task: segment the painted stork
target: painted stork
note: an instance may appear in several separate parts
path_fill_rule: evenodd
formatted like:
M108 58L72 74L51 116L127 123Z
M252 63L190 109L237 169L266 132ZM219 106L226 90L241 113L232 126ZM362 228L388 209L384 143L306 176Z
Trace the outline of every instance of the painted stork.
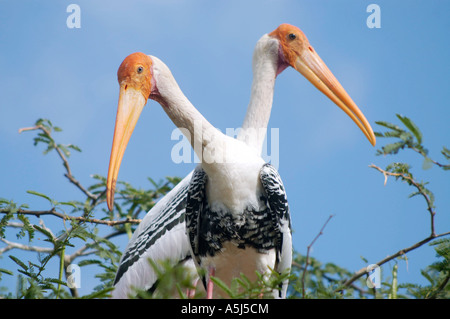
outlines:
M251 99L240 135L236 139L226 136L212 126L193 106L181 91L167 66L158 58L140 53L131 54L122 63L118 72L120 88L119 102L107 183L107 205L112 210L115 185L121 161L127 144L141 112L148 98L158 101L177 127L187 129L190 133L188 137L202 163L152 208L133 235L122 258L116 278L113 297L122 298L132 293L132 287L150 289L157 277L147 263L148 258L193 262L206 270L206 276L203 280L208 297L220 296L222 292L218 289L213 292L209 276L214 275L229 284L232 278L242 273L251 279L255 279L255 270L266 274L269 268L282 272L290 268L292 253L289 209L285 192L280 177L274 167L264 162L260 156L271 109L275 79L286 67L292 66L349 115L374 146L375 137L367 120L314 50L301 30L284 23L272 32L263 36L257 43L253 58L254 79L252 84ZM275 292L275 297L285 297L287 286L286 281L279 291ZM257 135L249 135L249 129L263 128L264 134L259 130L253 130Z

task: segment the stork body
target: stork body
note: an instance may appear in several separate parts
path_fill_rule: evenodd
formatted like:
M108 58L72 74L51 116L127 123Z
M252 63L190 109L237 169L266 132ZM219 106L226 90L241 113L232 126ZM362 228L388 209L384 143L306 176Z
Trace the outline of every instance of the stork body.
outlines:
M248 165L241 165L237 168L232 166L228 169L229 174L210 174L207 169L198 167L194 173L189 189L186 210L186 224L195 262L208 273L203 282L208 288L208 298L219 297L226 297L221 290L214 290L214 295L209 284L211 274L223 280L226 284L231 285L231 279L244 275L252 281L258 279L256 272L266 275L270 274L270 268L282 274L290 268L292 257L292 250L290 217L286 194L280 177L274 167L256 159ZM217 177L226 177L230 186L220 188L228 194L217 199L212 195L215 185L224 182L217 182ZM285 298L287 283L287 279L279 291L274 291L274 298ZM229 177L237 174L244 174L232 181ZM239 185L236 181L246 181ZM239 203L235 202L238 197Z
M132 287L143 289L152 289L157 279L156 273L149 267L147 259L158 260L164 260L169 259L175 262L182 262L196 275L195 264L191 257L190 242L186 234L185 212L188 188L194 172L193 170L182 180L149 211L134 233L127 246L121 259L118 272L116 276L113 297L118 298L125 298L132 293ZM254 50L252 62L253 78L250 100L245 118L237 139L242 141L255 150L255 154L261 154L266 131L270 116L273 99L275 80L277 75L278 65L279 44L266 34L257 43ZM218 198L221 194L213 194ZM240 249L237 253L243 253Z
M285 191L277 171L263 160L260 155L271 108L275 78L287 66L293 66L348 114L363 131L374 145L375 139L369 124L362 114L309 44L305 36L298 28L288 25L282 25L273 32L262 37L258 43L254 56L254 81L252 87L252 97L241 133L236 140L226 136L216 129L194 108L181 91L167 66L155 57L140 54L124 60L118 72L121 91L113 145L108 176L108 204L111 209L118 170L127 143L147 98L151 98L159 102L176 126L189 130L191 143L202 163L150 211L133 236L122 259L116 279L115 297L125 297L132 287L149 288L156 279L146 262L145 258L160 259L170 258L175 261L189 260L191 254L197 266L205 268L207 275L204 281L210 298L220 295L220 290L211 291L209 276L214 275L228 283L235 277L242 273L253 279L256 271L267 273L269 268L281 272L290 267L292 252L289 211ZM285 297L287 285L286 281L279 290L274 292L274 297ZM250 128L255 129L252 134L247 133ZM202 145L197 150L194 145Z
M225 135L214 127L198 112L181 91L167 66L156 57L150 56L152 63L152 76L157 84L150 96L159 102L176 126L188 130L192 146L201 144L201 149L196 150L197 156L204 160L195 171L189 184L186 208L186 225L189 237L189 241L196 263L210 271L214 270L215 275L227 282L233 277L242 273L252 279L255 275L255 270L266 274L270 268L278 270L279 260L287 260L283 265L290 265L291 252L291 237L288 211L284 213L282 220L272 216L275 212L270 209L264 185L261 178L268 179L267 183L275 183L285 192L280 179L271 182L270 178L277 178L278 174L267 174L264 168L269 167L254 148L242 141ZM233 265L220 263L223 258L236 260ZM281 256L283 244L286 248L287 256ZM246 250L245 254L237 254L235 250ZM209 275L204 281L209 282ZM277 171L271 167L272 173ZM128 85L127 90L133 90ZM252 236L245 237L252 232ZM202 202L197 200L202 197Z

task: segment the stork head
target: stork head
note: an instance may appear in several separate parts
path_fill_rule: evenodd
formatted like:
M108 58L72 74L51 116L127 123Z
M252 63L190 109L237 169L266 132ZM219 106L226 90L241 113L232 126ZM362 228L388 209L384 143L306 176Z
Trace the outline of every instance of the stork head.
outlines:
M152 90L152 70L153 62L150 56L140 52L136 52L131 54L124 59L119 68L117 73L118 81L120 85L121 90L127 91L129 89L135 90L140 92L146 100L148 99Z
M277 74L281 73L286 67L291 66L304 76L317 88L322 92L344 111L359 127L374 147L376 143L376 139L372 129L366 118L319 56L311 45L303 32L297 27L287 24L282 24L276 29L269 34L269 37L275 38L279 43L278 58L278 67Z
M117 178L120 166L125 150L142 110L151 94L156 91L155 82L153 76L153 62L150 56L139 52L131 54L124 59L119 68L117 74L120 87L119 99L113 140L107 180L107 200L108 208L112 211L114 200L114 196Z

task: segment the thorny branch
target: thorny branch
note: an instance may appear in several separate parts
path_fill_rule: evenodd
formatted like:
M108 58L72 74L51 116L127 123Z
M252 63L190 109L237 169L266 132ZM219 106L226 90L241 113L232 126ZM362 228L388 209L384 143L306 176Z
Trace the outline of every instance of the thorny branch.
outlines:
M50 215L60 218L65 221L70 220L79 223L88 223L101 224L109 226L114 226L124 224L138 224L142 220L138 219L127 218L123 220L102 220L89 217L89 212L86 208L83 216L69 216L59 212L54 207L49 210L36 211L23 209L14 210L14 214L30 215L38 217L45 215ZM90 206L93 207L99 203L99 199L105 194L106 189L101 193L97 195L90 193L73 175L69 163L60 145L55 142L51 135L51 131L43 125L36 125L36 126L19 129L19 133L26 131L41 130L50 141L49 144L58 154L62 161L66 171L64 175L67 179L85 194L90 200ZM55 252L56 246L52 248L47 248L20 244L11 242L6 240L2 240L7 246L0 250L0 255L9 250L16 248L24 250L47 253L51 254ZM91 244L87 244L70 255L60 254L61 262L64 268L65 273L68 265L74 261L77 257L90 255L96 252L88 249L93 247ZM54 238L57 242L65 241L74 228L65 231L65 236L58 238ZM78 297L78 292L76 288L71 288L70 290L73 297ZM118 235L122 231L116 231L104 237L104 239ZM7 214L12 211L8 209L0 209L0 213ZM11 224L12 228L18 225Z
M6 244L7 246L4 247L0 249L0 255L10 250L15 248L27 251L31 251L43 253L50 253L55 249L51 248L42 247L27 245L21 244L19 243L11 242L7 240L2 238L0 240Z
M397 252L394 254L383 259L376 263L376 265L380 266L390 261L411 251L418 248L434 239L445 236L450 235L450 231L445 233L439 234L434 236L430 236L426 238L407 248L402 249ZM368 272L366 267L365 267L363 268L357 272L349 279L343 284L343 287L347 287L351 285L354 281L358 279Z
M432 203L428 194L424 191L424 187L410 176L402 173L395 173L384 170L377 166L373 164L369 165L369 167L376 169L384 175L386 184L388 176L400 177L405 181L417 188L418 192L422 195L425 200L427 204L427 209L431 216L431 234L424 239L416 243L409 247L400 250L394 254L387 257L383 259L376 263L379 267L380 266L394 259L420 247L425 244L437 238L446 236L450 235L450 231L445 233L437 234L435 232L435 220L434 218L436 213L433 207ZM349 287L353 282L361 277L368 272L366 267L365 267L355 273L350 279L348 279L343 285L343 287Z
M376 169L384 175L385 179L384 185L386 185L387 180L388 176L400 177L403 179L402 180L406 181L412 185L417 188L418 192L423 196L427 204L427 210L429 211L431 218L431 235L429 236L435 236L435 227L434 218L436 213L434 209L433 210L433 205L429 196L424 190L424 187L417 182L412 177L402 173L395 173L384 170L377 166L373 164L372 164L368 166L375 169Z
M441 168L448 169L450 169L450 165L446 164L441 164L441 163L436 161L429 157L428 157L427 153L420 149L416 147L411 146L410 149L411 149L416 152L420 154L425 158Z
M57 144L55 142L54 147L59 156L62 160L67 173L63 175L70 180L69 181L79 188L82 192L92 200L97 200L99 196L93 194L83 187L78 180L73 177L69 164L66 157L63 152ZM48 137L52 139L52 136L50 132L42 125L36 125L38 126L23 128L19 129L19 133L26 131L38 130L42 130Z
M52 210L40 211L35 211L20 209L16 211L17 214L32 215L38 217L42 215L50 215L66 220L80 221L85 222L97 224L101 224L109 226L114 226L124 224L139 224L141 221L141 219L132 219L128 218L123 220L111 221L92 218L74 216L70 216L57 212L55 208L50 209ZM10 210L0 209L0 213L6 214L10 212L8 211Z
M313 240L307 247L307 251L305 263L305 267L302 276L302 297L305 298L305 277L307 270L307 269L309 262L309 256L310 250L316 241L323 233L323 231L328 223L334 215L330 215L322 227L320 231Z

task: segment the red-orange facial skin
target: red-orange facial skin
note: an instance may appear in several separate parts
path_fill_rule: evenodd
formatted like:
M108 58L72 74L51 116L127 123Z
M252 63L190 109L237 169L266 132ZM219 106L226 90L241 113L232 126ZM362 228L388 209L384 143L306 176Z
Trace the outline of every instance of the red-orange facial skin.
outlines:
M150 94L152 91L152 66L153 62L149 56L145 54L140 52L136 52L131 54L124 59L119 68L117 74L119 84L125 88L131 87L141 92L146 99L150 98Z
M297 27L289 24L282 24L268 35L279 40L280 44L280 49L279 56L280 60L279 64L278 75L282 71L288 66L294 67L297 57L301 56L305 50L309 50L313 52L314 50L310 45L308 40L304 33Z

